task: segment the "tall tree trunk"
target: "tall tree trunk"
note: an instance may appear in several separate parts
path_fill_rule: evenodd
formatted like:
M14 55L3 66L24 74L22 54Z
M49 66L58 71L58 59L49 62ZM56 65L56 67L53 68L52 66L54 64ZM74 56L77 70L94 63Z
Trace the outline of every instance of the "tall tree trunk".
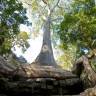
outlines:
M43 65L56 66L57 65L54 59L52 47L51 42L51 38L50 34L51 36L50 32L50 28L51 18L50 17L52 16L49 15L46 20L43 26L43 33L44 31L43 36L43 42L41 50L35 61L37 64Z

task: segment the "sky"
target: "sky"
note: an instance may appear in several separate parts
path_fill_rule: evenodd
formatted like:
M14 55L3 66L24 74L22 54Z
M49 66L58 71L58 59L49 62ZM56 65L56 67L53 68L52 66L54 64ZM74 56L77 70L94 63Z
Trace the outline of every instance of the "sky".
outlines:
M34 38L30 38L28 41L30 45L30 46L25 53L22 53L22 52L21 48L20 48L16 46L15 47L16 51L15 49L14 52L18 57L22 55L22 57L23 55L25 59L30 63L34 61L36 57L39 53L42 45L42 35L41 33L38 37ZM20 28L21 31L25 31L29 33L30 33L30 28L29 28L25 25L21 25Z
M18 57L22 55L27 61L28 63L32 63L35 59L39 53L42 45L42 36L42 32L40 32L41 34L39 34L39 36L35 38L32 37L34 25L33 23L34 23L31 17L31 16L30 12L31 14L30 6L28 6L24 5L25 8L27 8L27 16L30 22L32 22L32 26L29 27L25 25L21 24L20 27L20 31L23 32L27 32L29 34L30 38L28 41L28 42L30 45L30 46L24 54L22 51L22 49L16 46L15 45L15 49L16 50L12 49L13 51Z

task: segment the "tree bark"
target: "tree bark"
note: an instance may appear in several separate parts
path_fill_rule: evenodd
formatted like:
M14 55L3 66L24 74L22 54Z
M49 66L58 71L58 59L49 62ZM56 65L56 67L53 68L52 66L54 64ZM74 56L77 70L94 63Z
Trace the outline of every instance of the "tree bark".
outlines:
M1 56L0 57L0 73L8 74L14 70L17 68L11 64L8 64L6 60Z
M51 20L50 15L49 15L46 20L43 27L43 33L44 31L43 36L43 42L41 50L35 61L36 63L37 64L49 66L57 66L57 65L54 59L52 47L51 42L51 38L50 34L51 36L50 31L50 26Z
M45 65L50 66L58 67L57 66L57 65L54 58L53 53L51 42L51 36L49 35L51 35L50 31L51 17L54 10L58 4L59 4L60 0L57 0L57 3L52 7L54 8L50 8L50 7L47 3L46 1L45 3L45 0L42 1L46 4L47 4L48 8L49 8L49 12L46 20L45 21L44 25L43 26L43 33L44 31L43 36L43 42L41 50L35 61L37 63L35 64L43 65L47 66Z
M0 74L3 75L1 74L6 74L8 76L12 76L10 77L17 76L18 76L22 78L22 77L25 78L48 78L61 79L65 79L76 78L78 77L70 72L71 71L64 70L60 68L56 68L52 66L42 66L34 64L30 64L22 65L18 66L17 68L12 65L13 64L8 64L7 62L4 58L0 56Z
M91 66L87 57L85 56L83 56L79 58L74 65L73 70L72 70L74 74L78 75L82 80L84 84L85 88L85 89L90 87L94 87L96 84L96 74L92 67Z
M84 92L80 93L81 94L77 96L96 96L96 85L95 87L86 89Z

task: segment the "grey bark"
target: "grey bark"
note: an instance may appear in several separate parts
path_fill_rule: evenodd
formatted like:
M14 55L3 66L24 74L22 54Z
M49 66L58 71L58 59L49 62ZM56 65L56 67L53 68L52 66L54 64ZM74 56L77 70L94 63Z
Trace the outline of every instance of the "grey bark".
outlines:
M37 64L44 65L46 65L49 66L47 65L52 66L56 66L57 65L54 59L52 47L51 43L51 39L50 28L51 19L50 16L48 16L43 26L43 30L44 34L43 35L43 42L41 50L35 61Z
M50 12L50 13L47 18L44 24L43 29L44 34L43 35L43 42L41 50L35 61L37 64L51 66L57 67L57 65L54 58L53 53L51 42L51 38L50 34L51 36L50 31L51 17L52 14L57 5L59 4L60 0L57 0L57 3L53 6L52 10L49 5L48 5ZM45 3L44 0L43 2Z

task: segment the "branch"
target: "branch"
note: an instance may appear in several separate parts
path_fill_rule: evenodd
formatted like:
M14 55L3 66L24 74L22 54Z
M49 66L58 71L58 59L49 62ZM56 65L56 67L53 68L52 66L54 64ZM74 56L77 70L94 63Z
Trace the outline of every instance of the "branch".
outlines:
M24 1L23 3L27 4L28 6L32 6L32 4L27 3L29 2Z
M44 4L46 4L48 7L50 11L50 5L47 0L42 0Z
M62 17L57 17L56 19L52 19L52 21L61 20L64 18Z
M58 5L57 5L59 9L60 7L61 11L63 8L64 10L64 8Z
M57 6L59 5L57 4L61 1L59 0L58 0L56 4L55 6L54 4L54 6L51 10L50 12L51 14L56 7Z
M44 4L45 2L46 6L48 4L47 0L42 0Z

